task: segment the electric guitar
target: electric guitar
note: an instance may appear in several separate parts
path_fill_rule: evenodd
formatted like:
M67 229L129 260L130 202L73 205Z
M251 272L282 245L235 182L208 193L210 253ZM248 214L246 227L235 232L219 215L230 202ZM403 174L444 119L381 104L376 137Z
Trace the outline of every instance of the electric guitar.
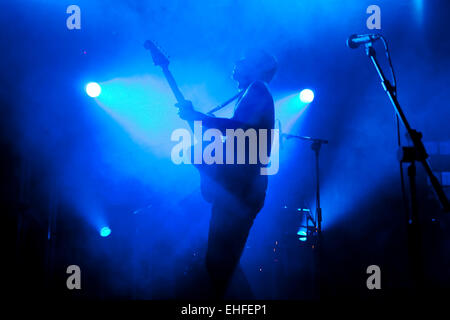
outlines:
M206 201L211 202L213 201L220 185L224 178L225 174L221 174L217 164L207 165L208 164L193 165L199 170L201 182L200 187L202 195ZM151 41L147 40L144 44L145 49L149 50L154 64L162 69L164 76L170 87L172 92L178 103L183 103L185 99L178 86L172 74L169 69L169 64L170 62L166 55ZM191 150L191 155L194 154L192 145Z

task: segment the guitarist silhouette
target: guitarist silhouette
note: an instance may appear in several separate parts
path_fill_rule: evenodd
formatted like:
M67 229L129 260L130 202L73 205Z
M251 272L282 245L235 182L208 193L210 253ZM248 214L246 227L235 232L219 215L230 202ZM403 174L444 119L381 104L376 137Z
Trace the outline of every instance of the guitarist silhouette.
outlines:
M249 164L227 164L215 165L221 173L216 175L215 188L207 200L212 203L212 213L210 221L206 259L206 266L209 273L216 298L223 298L235 270L245 279L242 271L238 265L248 236L254 220L264 204L268 180L267 176L260 174L261 164ZM275 74L277 66L276 61L271 55L261 51L257 51L249 54L244 58L236 62L233 72L233 79L238 82L238 86L242 93L238 98L232 118L216 118L196 111L189 100L182 101L175 105L179 108L179 116L190 123L191 128L194 121L202 121L202 126L206 129L212 128L219 129L224 135L227 129L241 129L246 130L252 128L259 134L259 129L265 129L270 133L274 126L274 105L272 96L267 86ZM271 138L266 140L268 153L271 149ZM246 151L247 156L249 148L247 144Z

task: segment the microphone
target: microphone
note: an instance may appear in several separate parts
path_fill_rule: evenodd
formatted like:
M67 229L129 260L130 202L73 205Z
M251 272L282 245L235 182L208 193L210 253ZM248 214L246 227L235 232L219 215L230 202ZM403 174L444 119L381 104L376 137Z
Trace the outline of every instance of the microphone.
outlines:
M381 35L377 34L365 34L361 35L353 34L347 40L347 46L352 49L358 48L359 46L363 44L372 43L381 38Z

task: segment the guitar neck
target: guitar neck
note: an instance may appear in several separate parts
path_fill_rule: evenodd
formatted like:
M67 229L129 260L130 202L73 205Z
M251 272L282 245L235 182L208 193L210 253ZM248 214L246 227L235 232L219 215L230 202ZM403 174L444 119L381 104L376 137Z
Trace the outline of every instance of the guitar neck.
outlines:
M185 99L183 95L179 89L177 84L173 76L167 66L165 67L163 67L162 70L169 85L178 103L185 101Z

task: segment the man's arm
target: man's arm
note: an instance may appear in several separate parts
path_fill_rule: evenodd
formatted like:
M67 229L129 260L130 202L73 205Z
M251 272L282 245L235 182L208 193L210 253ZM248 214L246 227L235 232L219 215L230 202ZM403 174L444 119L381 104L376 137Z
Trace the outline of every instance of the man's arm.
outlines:
M224 118L218 118L209 116L200 112L194 110L189 100L184 103L175 105L180 108L179 113L181 118L187 121L193 131L193 121L201 121L203 127L208 128L213 128L222 131L225 135L226 129L243 129L244 131L255 126L244 123L240 121L234 119Z
M226 118L220 118L212 117L194 110L190 101L187 101L182 104L178 104L180 117L188 122L192 130L193 127L193 121L202 121L202 125L207 128L213 128L218 129L224 133L226 132L226 129L243 129L244 131L250 128L258 129L260 125L261 112L263 112L263 106L260 104L264 104L264 99L268 92L264 84L260 82L255 82L249 88L242 98L240 104L246 105L246 109L251 110L251 114L249 114L248 120L244 122L233 118L230 119Z

